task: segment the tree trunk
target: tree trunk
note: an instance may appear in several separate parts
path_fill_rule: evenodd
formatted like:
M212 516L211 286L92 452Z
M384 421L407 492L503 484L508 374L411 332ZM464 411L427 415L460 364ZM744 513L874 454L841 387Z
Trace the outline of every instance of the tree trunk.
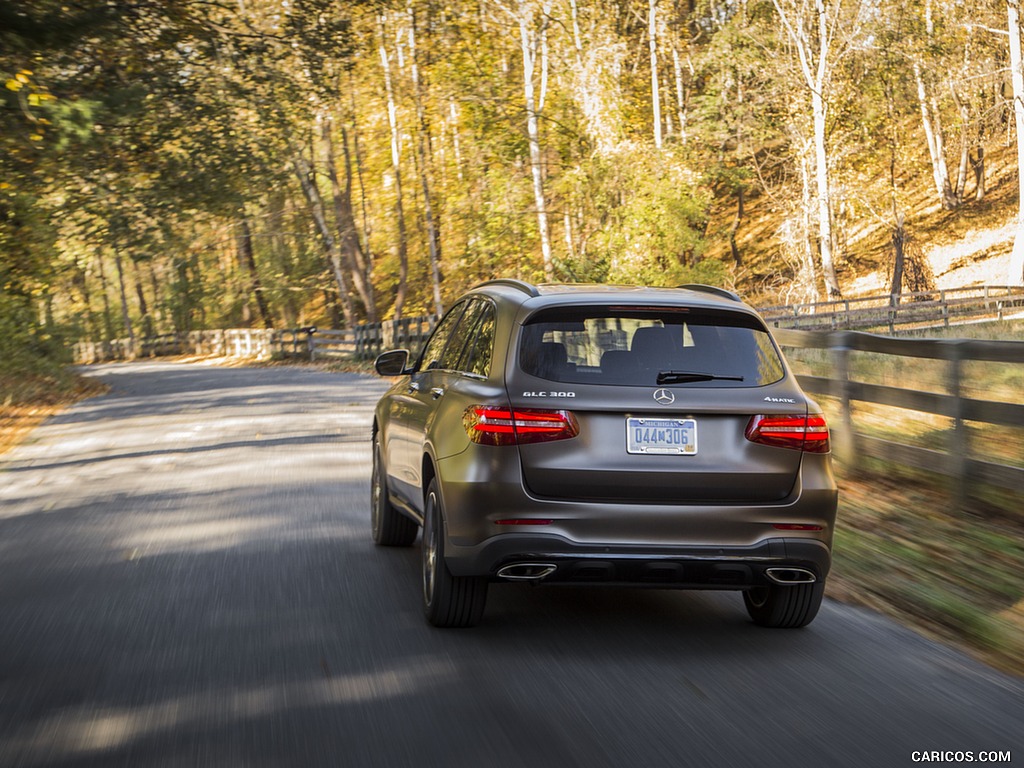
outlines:
M440 239L432 207L430 177L432 165L429 161L428 153L426 149L426 139L429 135L423 102L422 86L420 82L415 33L416 25L414 8L411 1L406 5L409 18L409 40L411 69L418 124L417 137L421 184L424 201L424 215L427 231L432 291L435 314L439 318L443 313L443 308L440 290Z
M904 217L901 212L897 217L897 221L892 234L892 241L894 249L894 266L890 294L895 297L894 301L898 303L902 290L905 262L905 236Z
M246 218L242 217L239 224L239 230L236 236L236 246L240 264L249 276L249 286L265 328L270 329L274 327L273 320L266 299L256 265L250 225Z
M1020 0L1007 0L1008 26L1010 44L1011 82L1012 80L1018 167L1018 199L1017 230L1011 255L1007 281L1008 285L1024 285L1024 70L1022 64L1020 18Z
M744 213L744 189L740 186L736 192L737 201L736 212L734 219L729 231L729 239L730 249L734 263L739 267L743 261L736 242L736 238Z
M135 291L138 300L143 337L149 337L155 335L153 321L150 315L149 306L145 294L142 278L141 269L138 262L132 259L133 275L133 279Z
M964 200L969 165L970 141L968 135L970 117L968 107L960 102L959 106L961 126L961 144L956 186L954 194L958 207Z
M464 179L463 163L459 130L459 122L457 105L454 98L449 98L449 112L452 129L452 137L453 149L455 160L457 178L461 183Z
M356 96L356 87L352 85L351 92L352 114L352 138L355 163L355 176L358 180L360 189L360 200L361 216L363 224L363 233L365 240L365 255L366 259L365 268L367 280L372 282L372 271L373 256L371 244L372 226L368 211L368 206L365 181L363 175L364 166L360 147L358 126L356 119L358 114ZM346 154L346 168L350 168L350 159L348 155L347 139L344 146ZM352 176L347 170L347 176Z
M385 15L378 16L379 53L382 64L391 140L391 156L396 196L395 209L397 232L397 248L399 260L399 277L394 306L394 320L401 319L407 292L408 274L408 257L407 234L404 213L401 168L401 138L398 125L397 110L392 83L390 61L386 48L385 37Z
M945 158L945 149L940 118L934 100L929 100L919 64L915 61L913 68L917 86L917 92L922 121L932 166L934 185L942 206L946 210L951 210L957 207Z
M827 103L824 95L832 74L829 62L832 29L823 0L815 0L813 24L809 16L810 8L797 10L805 16L792 18L780 0L772 0L798 57L804 84L810 92L813 127L812 143L815 161L815 188L818 231L818 249L827 297L831 300L839 297L841 293L834 265L830 190L827 160ZM814 38L817 45L815 49L807 32L807 27L816 27Z
M348 155L347 138L342 128L346 171L346 182L344 187L340 182L337 173L332 130L334 121L328 116L323 120L322 133L326 167L332 191L336 227L338 234L338 245L344 267L352 279L352 283L365 309L367 320L372 323L376 321L375 299L372 286L367 274L365 257L359 240L351 198L351 166Z
M103 308L103 315L104 341L111 341L115 335L111 313L108 285L101 253L97 253L96 258L101 286L101 293Z
M974 174L975 184L975 200L980 202L984 199L986 191L985 182L984 146L980 144L977 147L977 155L970 157L970 163Z
M115 251L115 265L117 270L122 316L122 322L125 333L134 347L135 336L130 317L122 258L120 254Z
M523 63L524 93L527 115L527 126L534 195L542 253L543 272L545 281L554 281L554 271L543 179L543 168L539 134L538 113L533 79L538 51L538 44L536 33L533 29L533 13L527 0L520 0L518 16ZM543 25L547 23L546 13L550 6L546 4Z
M356 325L355 311L342 265L340 250L328 224L322 197L315 182L312 165L309 160L298 151L293 150L293 167L309 205L329 267L334 275L346 326L351 328Z
M663 144L658 66L657 43L657 0L649 0L648 17L648 32L650 55L651 77L651 91L655 147L660 149Z
M682 144L685 144L687 140L687 113L685 91L681 63L677 47L673 44L672 48L677 106L677 114L679 125L679 139Z
M833 300L840 297L841 293L834 265L832 228L831 223L831 206L827 160L826 131L826 107L819 89L812 92L812 106L814 122L815 174L819 234L818 245L827 298Z
M153 299L153 303L154 307L153 312L155 326L158 332L167 327L165 312L165 305L162 299L163 291L163 287L157 276L154 260L150 259L148 263L148 273Z

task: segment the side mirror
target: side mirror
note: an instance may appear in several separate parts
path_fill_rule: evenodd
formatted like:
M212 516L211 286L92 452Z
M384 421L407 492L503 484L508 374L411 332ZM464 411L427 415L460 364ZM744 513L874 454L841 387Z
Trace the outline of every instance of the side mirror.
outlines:
M377 373L382 376L398 376L407 373L407 367L409 355L409 351L405 349L387 351L383 353L376 358L374 366Z

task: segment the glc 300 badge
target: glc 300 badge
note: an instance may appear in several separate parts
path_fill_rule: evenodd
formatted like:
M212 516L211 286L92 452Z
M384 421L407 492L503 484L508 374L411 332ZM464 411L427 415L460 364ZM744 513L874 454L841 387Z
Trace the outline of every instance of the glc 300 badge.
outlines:
M656 402L663 405L669 405L675 402L675 397L673 393L666 389L662 388L655 391L653 395Z

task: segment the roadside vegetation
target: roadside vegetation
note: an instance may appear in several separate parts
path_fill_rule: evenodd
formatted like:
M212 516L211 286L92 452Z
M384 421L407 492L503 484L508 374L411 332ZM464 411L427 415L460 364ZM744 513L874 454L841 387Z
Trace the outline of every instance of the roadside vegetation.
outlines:
M1024 513L1020 494L976 485L961 509L949 478L887 463L869 456L858 456L856 468L836 464L841 490L834 565L828 593L836 599L870 607L938 639L958 645L987 662L1013 674L1024 675ZM858 432L907 444L942 449L948 444L949 419L895 408L856 403L853 418ZM940 393L947 391L946 366L941 362L855 352L849 360L853 380ZM967 397L1016 403L1024 402L1024 372L1017 366L978 362L965 365L963 387ZM1020 447L1024 429L969 424L971 456L1022 467ZM959 339L968 338L1024 341L1024 321L973 324L914 332L919 337ZM827 353L815 350L793 350L788 356L798 373L827 375L832 365ZM830 398L818 398L834 428L839 424L839 404Z
M990 664L1017 675L1024 675L1024 524L1019 503L1004 506L976 500L964 511L958 509L942 478L870 461L867 467L855 474L839 471L841 494L834 553L835 559L827 594L842 601L867 606L933 637L956 644Z
M74 402L104 392L104 387L96 382L76 375L64 366L43 361L35 361L18 366L6 365L0 371L0 456L24 439L29 432L48 418Z

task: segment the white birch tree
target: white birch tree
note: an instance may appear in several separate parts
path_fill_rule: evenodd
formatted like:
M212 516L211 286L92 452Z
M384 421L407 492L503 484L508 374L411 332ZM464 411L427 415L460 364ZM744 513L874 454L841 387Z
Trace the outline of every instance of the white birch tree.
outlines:
M395 212L397 231L397 248L399 260L399 270L394 309L394 320L401 320L408 286L408 241L405 221L401 165L401 134L399 128L396 103L391 70L390 56L386 44L386 16L382 14L378 18L379 52L382 68L389 123L392 170L395 189Z
M550 22L551 0L544 0L539 6L531 0L519 0L514 9L513 14L519 29L523 76L523 92L526 111L531 173L539 236L542 253L542 264L545 281L554 281L554 269L544 181L544 165L540 139L539 120L544 104L547 81L547 28ZM540 89L536 83L538 65L540 70Z
M1024 285L1024 69L1022 65L1020 14L1021 0L1007 0L1008 29L1009 33L1011 73L1015 122L1018 174L1018 199L1017 228L1007 278L1008 285Z
M831 213L831 197L828 160L828 131L829 99L835 62L850 46L860 32L861 0L846 0L857 4L853 12L844 12L843 0L832 0L827 5L825 0L772 0L796 56L802 83L809 92L813 131L815 202L819 257L828 299L838 298L841 293L836 273ZM844 38L836 40L841 30Z

